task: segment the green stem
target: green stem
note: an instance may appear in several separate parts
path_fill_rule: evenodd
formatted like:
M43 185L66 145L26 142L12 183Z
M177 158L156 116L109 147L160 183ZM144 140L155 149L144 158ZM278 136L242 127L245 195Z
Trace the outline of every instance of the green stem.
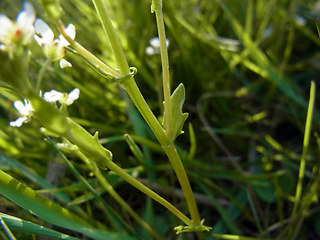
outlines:
M154 115L141 93L132 76L131 78L122 83L122 86L128 94L132 101L135 105L143 117L154 133L161 145L169 145L170 141L167 136L163 128L156 117Z
M173 143L167 147L163 147L164 150L169 158L169 159L178 179L185 196L186 200L190 213L194 225L196 226L200 225L200 218L197 206L194 197L190 184L183 165L179 155Z
M311 130L312 120L314 108L315 96L316 94L315 83L313 80L311 83L310 91L310 95L308 108L306 122L304 135L303 146L302 154L300 164L298 181L296 189L296 193L295 197L294 206L292 212L292 217L295 217L301 197L303 184L303 180L305 171L306 163L307 151L308 149Z
M45 62L41 68L37 78L36 87L36 92L38 93L41 88L41 85L43 78L44 75L49 66L52 62L52 61L49 57Z
M200 224L200 220L199 215L190 184L179 156L176 151L174 144L169 140L168 136L159 122L152 112L141 93L132 76L121 83L122 86L126 91L137 108L156 136L158 140L167 154L176 173L179 181L186 197L187 204L189 208L193 221L189 222L188 225L192 226ZM114 53L115 58L121 73L121 75L128 74L130 71L128 64L120 44L119 40L110 20L109 15L103 0L92 0L108 38ZM165 78L166 83L165 92L170 95L169 76ZM166 44L165 34L162 28L160 37L165 39L162 44ZM169 72L168 65L168 61L164 60L164 66L167 66L167 75ZM166 51L166 46L165 49L163 47L162 51ZM149 192L152 190L147 188ZM127 180L130 184L130 179ZM171 101L166 100L167 103ZM165 204L168 204L167 200ZM170 116L169 118L171 122Z
M166 131L167 135L170 136L172 129L171 125L172 121L171 112L171 104L170 97L171 93L170 88L169 62L168 55L166 40L165 26L164 25L162 7L162 0L159 0L159 3L160 7L155 10L156 19L160 44L160 48L162 67L163 82L164 104L165 111L166 117L166 123L165 121Z
M56 24L59 31L63 36L77 52L87 59L91 62L95 64L104 71L110 73L115 76L120 76L120 74L108 66L90 52L81 45L76 41L74 40L66 33L65 28L62 22L60 21L56 23Z
M192 221L176 208L170 203L166 200L150 189L134 178L132 176L122 169L117 165L111 161L110 161L106 164L109 169L113 171L117 174L123 179L133 186L138 189L145 194L153 199L158 202L165 207L175 215L186 224L190 226L194 225Z
M125 56L123 51L119 40L111 22L107 9L103 0L92 0L93 3L100 19L103 27L109 40L109 42L113 51L117 65L120 69L121 75L124 75L130 73L130 70Z

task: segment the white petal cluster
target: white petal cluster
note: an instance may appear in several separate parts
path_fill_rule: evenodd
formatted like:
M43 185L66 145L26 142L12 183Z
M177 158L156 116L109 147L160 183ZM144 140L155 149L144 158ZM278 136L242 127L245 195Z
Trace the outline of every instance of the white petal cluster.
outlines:
M24 9L18 15L16 21L11 21L9 18L2 14L0 14L0 50L14 50L18 46L23 46L29 44L31 40L34 33L34 28L33 24L36 18L35 16L35 12L32 6L29 2L24 2Z
M160 41L158 37L153 37L155 38L150 39L149 44L150 44L146 49L146 54L148 55L152 55L159 54L160 52ZM168 47L170 43L168 39L166 39L166 43L167 47Z
M13 104L16 109L17 109L21 116L22 117L20 117L14 121L10 122L9 125L15 127L19 127L24 123L28 121L31 117L34 110L31 105L29 101L26 100L25 99L23 104L21 101L15 101Z
M34 35L34 37L37 42L43 49L45 55L53 61L59 61L60 59L59 64L61 68L67 67L71 67L73 65L64 59L63 58L65 54L65 47L69 45L69 42L60 34L58 39L54 39L54 34L50 27L41 19L37 19L34 24L36 33L38 33ZM66 29L66 32L71 39L74 39L76 34L76 30L73 24L69 24Z
M79 88L75 88L68 94L66 93L62 93L55 90L52 90L48 92L45 92L43 96L44 100L48 102L55 102L59 101L61 103L59 104L67 105L71 105L75 100L79 98L80 92ZM30 102L25 99L24 98L24 103L20 101L16 101L13 103L14 107L19 111L20 117L14 121L10 122L9 125L13 127L18 127L22 126L22 124L27 122L31 119L34 110ZM42 95L40 91L40 96Z
M80 92L81 91L77 88L74 88L69 94L65 93L62 93L55 90L52 90L48 92L45 92L43 98L48 102L55 102L59 101L62 104L68 105L72 104L75 100L79 98Z

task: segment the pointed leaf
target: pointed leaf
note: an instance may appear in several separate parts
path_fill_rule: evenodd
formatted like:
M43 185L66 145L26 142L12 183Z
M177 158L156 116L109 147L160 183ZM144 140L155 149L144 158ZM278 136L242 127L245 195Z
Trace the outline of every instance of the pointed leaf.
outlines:
M181 83L175 90L171 96L170 98L171 102L171 108L172 126L172 130L168 137L173 142L176 138L179 135L183 133L182 129L185 122L188 116L188 113L182 113L182 107L185 100L185 89L183 84ZM166 123L166 114L164 114L164 123Z
M78 124L69 118L68 119L68 123L70 127L70 131L65 137L75 145L76 145L79 149L85 156L91 160L96 162L100 168L105 169L106 169L106 161L112 161L112 152L105 148L99 143L98 132L96 132L93 136L82 127Z

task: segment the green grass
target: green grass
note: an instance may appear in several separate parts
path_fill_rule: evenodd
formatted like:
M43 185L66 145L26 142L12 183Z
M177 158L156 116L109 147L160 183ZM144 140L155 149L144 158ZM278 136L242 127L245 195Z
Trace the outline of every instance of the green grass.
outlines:
M59 138L47 139L40 131L41 124L35 119L19 128L10 127L8 123L16 119L17 113L11 103L19 98L10 91L0 87L0 169L3 173L3 180L13 185L0 186L0 239L36 239L38 235L68 239L102 239L108 235L120 239L153 239L152 235L164 239L237 239L242 240L261 239L320 239L320 214L318 204L320 176L320 153L318 91L320 39L317 32L316 19L320 14L315 8L316 0L286 1L231 0L227 1L214 0L164 1L164 17L167 37L170 41L169 55L171 90L183 82L185 89L185 102L182 110L190 114L183 128L184 133L177 138L176 145L190 181L201 216L212 230L201 234L187 233L176 234L173 228L183 223L166 209L128 184L111 171L101 169L101 176L75 153L62 155L54 147L63 141ZM80 90L80 98L67 109L70 117L91 133L99 130L99 141L113 153L113 161L137 179L165 198L185 214L189 214L178 181L161 146L124 91L116 84L112 84L98 74L80 57L67 51L66 58L74 67L61 70L56 63L52 64L42 80L43 92L53 89L69 92L77 86ZM150 39L157 35L155 16L150 11L151 1L134 0L105 1L129 65L137 68L136 82L157 118L163 119L163 104L160 55L148 56L145 51ZM73 23L77 30L76 40L112 68L117 68L112 51L91 1L79 0L75 1L62 1L64 24ZM31 45L32 54L28 74L34 86L39 69L46 59L34 40ZM22 0L0 2L0 12L14 19L21 8ZM133 209L141 221L123 209L113 194L106 190L97 176L104 177L119 196ZM69 165L56 183L47 182L49 173L58 175L49 163L53 162L65 165ZM49 22L37 1L31 1L39 17ZM26 195L18 191L22 185ZM148 231L144 223L150 226L153 231ZM51 200L47 204L43 194ZM0 66L0 73L6 71Z

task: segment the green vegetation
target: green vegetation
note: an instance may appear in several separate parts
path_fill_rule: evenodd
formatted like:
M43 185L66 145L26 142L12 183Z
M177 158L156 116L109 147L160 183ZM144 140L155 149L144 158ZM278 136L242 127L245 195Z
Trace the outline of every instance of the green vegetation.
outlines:
M320 5L316 0L284 1L234 0L225 1L219 0L129 0L125 1L93 0L62 1L56 0L30 0L36 15L49 25L57 40L60 33L67 42L55 42L43 31L44 23L32 17L37 37L29 36L28 19L15 25L14 21L22 8L23 0L3 0L0 4L0 106L0 239L40 239L40 235L60 239L237 239L241 240L284 239L320 239L320 209L318 203L320 175L319 98L316 94L319 88L320 44L317 25L320 18ZM8 29L4 15L13 21ZM20 104L21 113L15 101L28 101ZM72 31L69 22L75 26L75 37Z

